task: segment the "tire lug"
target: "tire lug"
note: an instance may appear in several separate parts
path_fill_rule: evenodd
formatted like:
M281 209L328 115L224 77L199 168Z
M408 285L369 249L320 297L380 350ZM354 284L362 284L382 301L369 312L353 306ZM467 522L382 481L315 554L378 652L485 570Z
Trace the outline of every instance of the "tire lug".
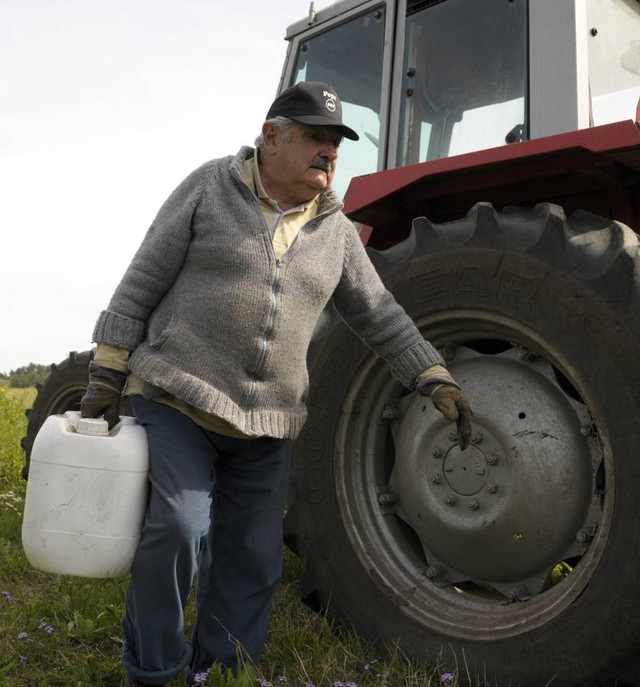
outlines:
M450 506L454 506L456 503L456 499L455 497L451 495L447 495L444 500L445 504Z
M435 458L441 458L443 454L442 450L439 448L434 448L433 450L432 448L431 455Z
M440 475L436 474L433 474L431 478L431 482L434 484L439 484L441 483L441 479Z
M498 464L499 462L499 457L496 453L491 453L487 458L487 460L488 464L494 466Z
M478 509L480 504L479 503L476 499L472 499L468 501L468 505L471 510L476 510Z
M497 489L498 489L497 484L493 482L489 482L486 487L486 490L490 493L496 493Z

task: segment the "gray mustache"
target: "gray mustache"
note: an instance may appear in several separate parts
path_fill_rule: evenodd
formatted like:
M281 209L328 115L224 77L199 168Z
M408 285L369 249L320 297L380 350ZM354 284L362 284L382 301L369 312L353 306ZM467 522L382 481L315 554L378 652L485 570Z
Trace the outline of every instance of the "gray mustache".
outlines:
M325 173L329 173L331 169L331 163L328 161L320 158L315 160L309 165L313 168L316 168L321 170L325 172Z

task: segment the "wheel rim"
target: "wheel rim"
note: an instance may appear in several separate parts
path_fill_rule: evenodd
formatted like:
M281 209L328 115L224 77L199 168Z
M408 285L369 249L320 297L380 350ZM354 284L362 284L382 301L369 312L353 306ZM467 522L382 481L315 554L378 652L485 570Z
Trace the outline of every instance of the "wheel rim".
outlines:
M335 475L339 506L350 540L365 569L375 571L371 578L395 601L401 594L403 610L424 626L450 636L472 639L508 637L539 627L564 610L579 595L594 574L609 529L613 499L613 466L587 385L553 345L519 323L497 314L473 312L431 316L416 323L442 351L454 376L475 401L473 444L464 452L457 447L453 423L446 423L428 400L407 394L390 376L385 363L370 355L352 379L337 433Z

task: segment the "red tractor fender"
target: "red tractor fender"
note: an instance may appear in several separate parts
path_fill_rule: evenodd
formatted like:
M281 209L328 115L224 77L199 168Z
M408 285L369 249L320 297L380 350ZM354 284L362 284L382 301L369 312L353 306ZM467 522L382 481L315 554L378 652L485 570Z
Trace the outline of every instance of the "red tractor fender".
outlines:
M388 170L352 179L345 198L345 212L353 220L365 225L361 235L364 243L377 248L385 248L407 237L414 217L425 216L440 224L463 216L476 202L491 202L497 210L510 205L532 207L541 201L561 205L567 214L579 209L621 221L640 234L640 128L637 122L629 120L614 123Z

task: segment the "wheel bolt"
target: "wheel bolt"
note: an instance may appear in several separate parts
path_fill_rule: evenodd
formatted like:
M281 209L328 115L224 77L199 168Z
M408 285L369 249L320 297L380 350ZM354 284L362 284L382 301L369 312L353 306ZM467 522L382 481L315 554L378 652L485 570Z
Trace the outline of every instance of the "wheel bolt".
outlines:
M431 455L435 458L440 458L442 455L442 450L439 448L434 448L433 450L432 448Z
M442 347L441 352L443 358L446 362L450 362L455 359L457 346L450 344L446 344Z
M434 474L431 478L431 482L434 484L440 484L441 480L440 475L436 474Z
M447 495L444 500L445 504L451 506L455 505L456 501L455 497L451 495Z
M383 493L378 496L378 501L380 505L388 505L396 503L399 499L399 497L396 493L391 492L387 493Z
M475 499L471 499L468 503L469 508L472 510L476 510L479 508L479 504L477 500Z
M494 482L489 482L486 487L486 490L490 493L496 493L498 487L497 486Z
M522 347L519 347L517 353L517 358L523 361L531 361L536 359L536 355L532 352Z
M385 407L382 412L379 420L383 423L391 423L398 420L401 416L401 413L399 409L390 407Z
M488 455L487 461L489 465L497 465L499 462L499 457L495 454L493 453Z
M451 431L448 436L449 440L453 442L457 442L458 437L457 436L457 432Z
M481 443L483 439L483 435L482 434L478 432L478 433L474 432L471 436L471 442L475 444L479 444Z
M577 536L577 541L581 543L586 543L591 540L591 536L588 531L587 531L583 529L578 531Z
M435 567L431 566L428 566L424 571L424 576L430 579L434 579L437 575L437 571Z

